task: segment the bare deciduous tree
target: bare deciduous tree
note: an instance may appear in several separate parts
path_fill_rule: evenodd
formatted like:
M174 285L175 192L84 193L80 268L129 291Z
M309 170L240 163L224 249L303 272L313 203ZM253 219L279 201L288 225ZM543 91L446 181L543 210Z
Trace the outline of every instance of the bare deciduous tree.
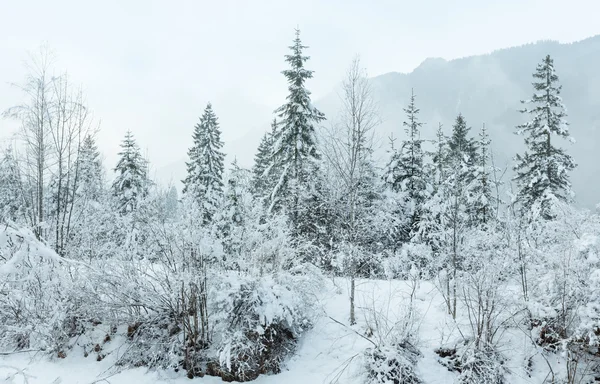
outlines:
M28 195L29 205L32 211L27 217L38 239L47 237L49 233L44 231L49 225L53 226L54 232L53 241L55 250L60 254L64 252L69 234L78 181L78 158L82 142L86 135L92 133L92 120L88 109L85 105L82 91L73 87L65 73L59 76L52 73L52 55L47 47L42 47L38 55L32 55L27 66L29 73L24 83L16 86L25 94L26 98L24 102L5 111L3 116L18 119L21 123L20 136L24 152L21 161L21 172L30 191Z
M359 249L357 239L358 223L360 211L360 187L367 171L366 166L371 160L374 133L374 129L379 122L376 104L373 97L371 86L364 70L360 65L360 60L358 55L352 62L343 82L340 96L342 107L338 123L332 127L326 138L326 145L323 151L331 169L335 175L340 187L338 197L342 197L343 205L338 211L343 227L342 237L348 245L345 249L349 254L350 298L350 323L355 324L354 298L356 274L360 267L357 262L357 253Z

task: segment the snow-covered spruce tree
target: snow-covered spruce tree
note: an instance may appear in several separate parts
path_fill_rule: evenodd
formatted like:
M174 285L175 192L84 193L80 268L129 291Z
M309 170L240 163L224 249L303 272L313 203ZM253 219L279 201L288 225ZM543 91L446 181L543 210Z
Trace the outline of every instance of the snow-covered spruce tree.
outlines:
M428 197L428 188L426 176L424 173L424 154L422 146L424 141L421 137L420 130L422 124L418 119L418 113L420 112L415 103L416 96L412 90L409 105L404 110L407 120L402 123L405 128L406 138L402 143L400 158L398 162L399 169L395 183L400 183L403 190L407 191L413 210L411 227L411 231L415 229L420 217L422 204Z
M228 173L223 205L219 215L219 227L225 253L232 258L240 258L240 253L241 245L234 242L238 234L234 232L244 231L246 214L248 202L245 200L252 200L251 191L252 176L250 171L239 166L235 158Z
M485 226L491 223L496 217L499 204L498 192L499 182L496 177L498 170L492 162L490 146L491 142L485 124L483 124L479 136L479 153L476 162L476 179L473 184L473 195L471 200L473 205L472 214L473 214L472 223L476 226Z
M465 231L471 227L473 186L476 179L475 164L472 159L475 155L476 147L474 141L468 137L469 129L463 116L459 114L454 125L452 134L448 141L447 154L442 167L444 178L438 185L436 193L424 203L422 219L419 223L416 240L429 244L434 252L438 268L442 271L441 280L444 286L442 290L450 314L456 317L457 287L457 275L460 268Z
M410 219L404 220L396 221L388 234L388 248L394 252L399 249L401 244L409 241L411 237L411 230L413 214L413 210L410 197L403 188L400 177L402 170L402 151L397 149L394 145L396 139L390 136L390 158L384 169L382 178L385 186L385 199L391 215L398 217L407 217ZM384 219L383 221L389 221Z
M87 135L84 140L78 157L79 177L79 187L76 195L78 195L86 200L93 201L98 201L104 189L104 177L101 156L96 145L95 139L91 135Z
M107 250L111 240L107 238L109 228L115 225L114 211L108 207L109 199L104 178L104 171L100 155L93 136L87 135L83 142L77 158L78 174L78 187L75 193L75 199L70 219L72 224L69 233L69 241L65 250L65 255L70 258L92 260L103 254L111 254Z
M124 139L121 144L120 158L114 170L118 174L112 185L112 192L116 199L117 203L117 208L121 214L126 214L135 210L138 206L138 202L148 194L147 162L142 156L131 131L127 131Z
M464 165L464 177L467 183L472 181L476 178L475 173L475 165L477 164L478 156L477 142L471 137L469 135L471 128L467 126L466 120L462 114L459 114L453 126L452 134L448 140L448 158L447 163L451 166L454 161Z
M569 174L576 166L571 156L558 146L553 137L557 137L573 141L569 134L569 128L566 119L566 112L560 94L562 86L558 85L558 77L555 71L553 60L548 54L536 68L533 85L535 92L532 99L521 102L527 105L521 112L533 116L530 121L517 127L516 134L525 135L526 152L515 156L515 164L513 168L516 173L514 179L517 183L518 187L517 199L523 211L528 212L535 205L539 205L540 215L547 220L553 217L551 212L554 201L572 201L573 195L569 178Z
M31 214L31 209L27 206L29 202L25 198L26 190L20 175L18 164L10 148L5 150L3 157L0 160L0 219L7 220L24 224L31 225L33 221Z
M222 196L223 190L224 154L221 150L223 145L219 123L210 103L208 103L199 122L195 127L193 135L193 146L188 150L189 162L187 162L187 175L184 181L183 193L191 195L202 208L204 224L209 223L216 212Z
M168 190L165 196L164 208L165 216L168 219L174 220L177 218L179 206L178 208L179 201L178 194L176 187L172 185Z
M315 125L324 120L325 116L311 104L310 91L306 90L305 81L313 77L313 72L303 67L309 57L302 54L305 48L300 39L300 31L296 29L296 37L290 49L292 53L284 57L291 67L282 72L289 83L287 102L275 111L279 117L278 125L271 159L268 170L270 177L276 178L275 185L271 194L270 211L284 210L288 215L295 237L306 236L312 238L318 237L323 228L318 224L322 217L322 200L320 194L322 187L318 185L321 181L320 168L321 155L317 147L317 141L315 131Z
M436 137L434 143L434 150L429 154L432 160L430 167L431 172L430 173L431 181L433 188L433 193L436 193L439 189L446 176L446 161L448 154L448 139L444 133L442 124L440 123L436 132Z
M273 150L273 144L277 129L277 122L275 118L271 125L271 131L264 134L262 138L256 153L252 170L252 187L254 196L260 199L269 199L274 186L273 183L274 178L273 175L277 173L273 171L270 175L267 173Z

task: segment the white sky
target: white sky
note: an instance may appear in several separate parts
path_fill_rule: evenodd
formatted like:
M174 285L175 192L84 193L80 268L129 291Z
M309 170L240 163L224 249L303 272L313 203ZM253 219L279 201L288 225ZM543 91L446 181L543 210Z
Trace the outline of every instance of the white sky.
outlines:
M57 68L68 70L72 79L83 84L89 105L102 121L99 144L106 157L108 167L112 167L123 132L131 129L157 169L185 157L193 127L207 102L211 99L222 126L225 141L241 137L283 102L286 92L285 80L279 72L285 68L283 57L292 41L295 27L299 26L311 57L308 67L315 70L315 78L308 84L315 99L328 94L340 80L353 55L359 52L371 76L393 71L409 72L427 57L457 58L544 39L572 42L600 33L598 0L454 0L395 1L377 0L232 1L66 0L0 0L0 111L21 101L19 93L7 83L23 80L26 51L34 51L45 41L57 53ZM0 121L0 136L15 126L14 122Z

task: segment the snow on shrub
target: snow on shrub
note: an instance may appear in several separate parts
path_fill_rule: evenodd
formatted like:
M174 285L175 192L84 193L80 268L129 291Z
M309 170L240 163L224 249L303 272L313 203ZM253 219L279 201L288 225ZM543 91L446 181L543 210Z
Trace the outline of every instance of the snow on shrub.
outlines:
M260 374L278 373L284 360L295 350L297 338L310 328L317 313L316 297L319 290L324 284L319 272L312 268L306 269L298 267L289 271L256 277L232 272L223 272L220 283L216 289L214 314L219 317L214 320L215 327L213 331L220 339L216 337L214 341L217 346L221 370L237 381L246 381L254 379Z
M87 325L94 321L86 309L86 298L76 286L85 284L86 278L79 265L62 258L44 244L36 239L32 232L12 224L3 224L0 228L0 344L3 348L22 349L41 349L60 354L70 338L82 333Z
M367 349L364 355L368 377L367 384L417 384L423 382L415 371L416 366L421 354L412 344L406 342L393 345L385 345Z
M435 269L433 265L433 254L429 245L418 243L404 243L397 252L386 260L384 264L385 274L388 279L410 279L411 271L418 270L421 278L425 279L430 277Z
M452 372L459 372L457 382L465 384L500 384L505 383L504 375L506 371L503 365L504 358L497 352L493 346L472 340L464 340L453 348L440 348L434 351L439 357L438 362Z
M504 375L505 370L502 364L503 359L490 345L476 346L475 343L465 343L463 351L459 351L459 359L460 373L457 382L463 384L501 384L505 383Z

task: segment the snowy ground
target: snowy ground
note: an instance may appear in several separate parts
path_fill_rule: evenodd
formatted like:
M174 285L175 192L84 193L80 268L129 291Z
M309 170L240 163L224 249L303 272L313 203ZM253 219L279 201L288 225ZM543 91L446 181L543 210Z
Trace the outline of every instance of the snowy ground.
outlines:
M371 345L362 335L367 333L366 318L373 308L391 319L398 315L409 300L410 283L398 281L362 281L357 284L357 325L351 328L338 323L348 324L348 282L337 278L322 295L323 315L312 330L302 339L297 351L281 374L272 376L262 376L254 382L260 384L284 383L289 384L322 383L362 383L367 375L362 369L362 352ZM72 350L66 358L49 360L47 355L28 353L5 356L0 356L0 383L60 384L123 383L179 383L190 382L180 373L161 371L148 371L144 368L130 369L117 373L113 364L123 347L123 339L118 337L108 343L104 360L97 362L94 353L85 359L81 350ZM420 322L418 346L423 355L419 362L417 369L426 383L453 383L456 376L438 363L434 349L444 345L450 345L458 336L457 326L445 312L442 297L431 283L421 282L414 297ZM507 359L506 367L510 373L507 377L509 383L542 383L547 372L541 360L535 363L532 377L528 377L523 369L525 356L533 356L531 344L518 330L508 331L503 338L502 351ZM221 379L212 377L194 379L204 383L222 383ZM22 372L11 381L6 379L18 372ZM27 381L22 378L25 373Z

